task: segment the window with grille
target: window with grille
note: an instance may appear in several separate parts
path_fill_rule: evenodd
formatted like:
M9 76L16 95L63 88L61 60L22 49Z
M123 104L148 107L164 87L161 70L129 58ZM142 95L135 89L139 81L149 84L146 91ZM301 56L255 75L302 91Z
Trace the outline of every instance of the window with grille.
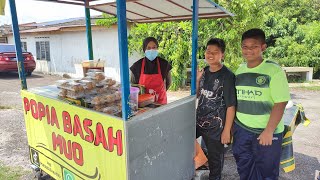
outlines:
M0 43L8 43L7 37L0 37Z
M27 52L28 51L27 48L27 42L21 42L21 45L23 52Z
M50 61L50 42L48 41L40 41L36 42L36 52L37 60L45 60Z

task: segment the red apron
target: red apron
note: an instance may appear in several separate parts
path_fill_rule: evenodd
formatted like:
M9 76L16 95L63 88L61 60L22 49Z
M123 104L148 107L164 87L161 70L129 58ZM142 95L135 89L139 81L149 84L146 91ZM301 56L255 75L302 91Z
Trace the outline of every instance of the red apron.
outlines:
M146 93L153 94L157 95L156 96L156 102L160 104L167 104L166 86L165 85L164 81L163 81L161 72L160 65L158 58L157 59L158 74L146 74L144 73L145 65L145 59L143 59L142 64L139 82L140 85L144 85L146 89Z

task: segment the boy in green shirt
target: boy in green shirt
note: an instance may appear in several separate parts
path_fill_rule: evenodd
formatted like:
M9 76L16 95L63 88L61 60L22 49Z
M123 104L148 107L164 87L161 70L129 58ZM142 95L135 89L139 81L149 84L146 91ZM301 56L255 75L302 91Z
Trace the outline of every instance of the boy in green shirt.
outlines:
M236 72L236 85L238 105L236 115L236 119L234 125L234 135L233 152L236 160L238 172L241 180L258 180L263 179L274 180L278 179L281 151L282 137L282 133L284 129L282 118L287 101L290 100L289 88L285 73L280 66L273 62L263 59L263 53L267 47L265 40L265 33L260 29L250 29L243 34L241 44L243 57L245 58L247 63L240 66Z

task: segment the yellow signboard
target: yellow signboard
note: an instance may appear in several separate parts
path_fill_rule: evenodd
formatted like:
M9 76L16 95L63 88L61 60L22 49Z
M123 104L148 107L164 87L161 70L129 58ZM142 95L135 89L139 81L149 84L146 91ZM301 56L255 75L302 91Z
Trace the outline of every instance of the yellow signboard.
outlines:
M122 180L127 179L126 154L124 124L122 120L83 108L72 105L53 99L48 98L23 90L21 92L29 146L30 146L30 158L32 163L40 168L57 180L91 179L112 180Z
M5 10L6 0L0 0L0 15L5 15Z

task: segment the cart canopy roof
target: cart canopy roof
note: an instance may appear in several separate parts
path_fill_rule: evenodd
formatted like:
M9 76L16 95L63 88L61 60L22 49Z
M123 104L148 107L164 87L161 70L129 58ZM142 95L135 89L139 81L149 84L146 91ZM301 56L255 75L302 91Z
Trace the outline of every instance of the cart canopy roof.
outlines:
M172 21L192 20L192 10L193 0L126 0L127 13L127 17L128 21L139 23L163 22ZM117 10L116 0L87 0L86 4L83 0L40 0L43 1L54 2L87 6L91 9L103 12L112 15L116 16ZM199 19L209 19L229 17L234 15L228 11L211 0L199 0Z

